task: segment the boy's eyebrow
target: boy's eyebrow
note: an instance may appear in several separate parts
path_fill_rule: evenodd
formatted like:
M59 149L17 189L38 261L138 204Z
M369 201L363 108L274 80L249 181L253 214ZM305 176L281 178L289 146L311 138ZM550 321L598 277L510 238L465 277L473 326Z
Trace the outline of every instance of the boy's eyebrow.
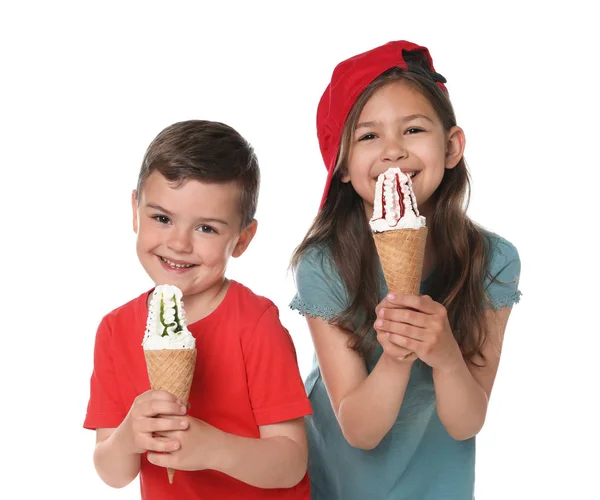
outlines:
M214 222L229 226L229 223L226 221L221 219L208 217L208 218L203 217L199 217L199 220L203 222L214 223ZM152 209L160 211L171 217L173 216L173 214L159 205L151 204L146 204L146 206Z
M159 205L151 204L146 204L147 207L160 211L170 216L174 215L169 211L165 209Z
M433 123L433 120L429 117L423 114L413 114L404 117L398 121L403 122L407 122L418 118L422 118L427 120ZM361 122L356 125L356 129L363 128L370 128L381 124L377 121L367 121L365 122Z

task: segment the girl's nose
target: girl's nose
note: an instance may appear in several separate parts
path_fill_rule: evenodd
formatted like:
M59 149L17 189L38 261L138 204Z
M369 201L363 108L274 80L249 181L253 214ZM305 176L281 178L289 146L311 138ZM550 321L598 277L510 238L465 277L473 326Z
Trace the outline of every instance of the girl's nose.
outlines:
M390 139L384 143L384 148L382 152L382 161L395 162L407 157L407 152L400 141L396 139Z

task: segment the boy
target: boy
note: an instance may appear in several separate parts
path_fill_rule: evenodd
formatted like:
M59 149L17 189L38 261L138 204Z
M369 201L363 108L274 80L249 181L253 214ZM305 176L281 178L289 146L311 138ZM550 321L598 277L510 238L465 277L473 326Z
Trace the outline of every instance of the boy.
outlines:
M259 168L253 149L231 126L207 121L186 121L169 126L154 139L145 154L136 189L132 194L133 226L137 236L137 254L142 265L155 284L173 284L183 291L188 328L195 337L198 355L188 409L167 392L150 390L142 344L150 291L104 316L97 332L90 397L84 428L96 429L95 468L104 482L113 487L125 487L140 473L141 496L145 499L183 498L260 499L310 498L307 469L307 445L303 417L312 411L298 370L293 343L286 329L281 325L275 304L225 276L228 258L242 255L255 235L257 223L254 218L259 190ZM177 470L173 484L168 484L166 466Z

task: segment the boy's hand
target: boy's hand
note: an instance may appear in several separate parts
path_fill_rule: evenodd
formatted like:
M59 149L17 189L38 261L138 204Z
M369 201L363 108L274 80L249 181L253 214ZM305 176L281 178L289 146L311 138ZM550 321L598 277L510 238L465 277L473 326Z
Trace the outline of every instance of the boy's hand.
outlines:
M172 438L160 437L168 431L184 429L188 428L188 422L185 418L186 408L175 396L165 391L148 390L135 399L129 412L120 427L120 433L123 437L124 448L127 452L140 454L146 451L153 451L168 452L180 448L180 443Z
M201 420L188 416L184 417L188 423L188 428L184 430L176 430L160 433L168 440L181 445L165 454L149 452L147 456L148 460L155 465L163 467L168 467L179 470L201 470L213 468L217 455L223 448L222 444L225 433Z
M449 367L462 362L462 354L449 324L446 308L428 296L420 296L389 294L387 300L392 307L382 307L377 310L378 318L375 324L378 331L389 332L388 340L397 346L413 352L424 362L433 368L438 369Z

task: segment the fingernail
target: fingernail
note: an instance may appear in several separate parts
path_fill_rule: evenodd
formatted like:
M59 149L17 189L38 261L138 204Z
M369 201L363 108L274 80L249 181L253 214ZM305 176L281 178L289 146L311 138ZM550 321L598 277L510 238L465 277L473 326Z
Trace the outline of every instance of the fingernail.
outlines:
M383 308L379 310L379 315L380 317L384 317L385 313L385 308L384 310Z
M396 296L394 293L391 293L387 295L387 298L391 300L394 300Z
M386 332L386 338L389 338L390 337L390 333L388 332Z
M188 410L187 409L185 405L181 405L180 410L183 414L184 413Z
M377 320L375 324L376 324L377 327L379 327L383 326L383 321L381 320Z
M180 423L180 425L182 428L186 428L188 424L186 420L182 420Z
M183 403L179 398L176 400L176 404L181 405L183 405Z

